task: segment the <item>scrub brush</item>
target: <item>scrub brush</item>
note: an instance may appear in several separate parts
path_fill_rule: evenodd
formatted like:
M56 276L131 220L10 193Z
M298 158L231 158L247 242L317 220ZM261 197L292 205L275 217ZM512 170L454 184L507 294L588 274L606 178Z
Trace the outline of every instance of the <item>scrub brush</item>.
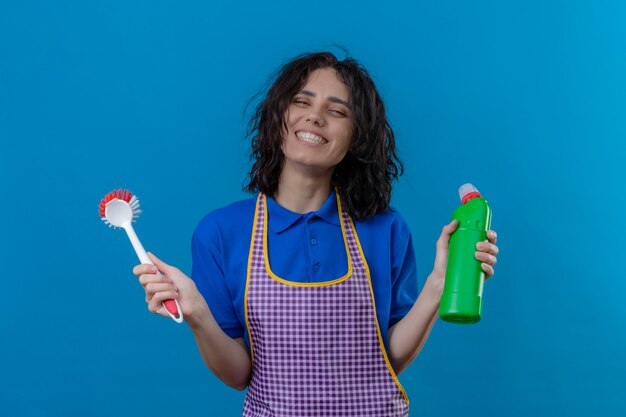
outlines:
M135 221L141 212L139 209L139 201L136 196L126 190L119 189L111 192L102 199L99 206L99 213L103 220L109 227L118 228L123 228L126 232L139 259L142 264L153 264L140 242L133 228L131 223ZM183 317L181 308L176 300L167 300L162 304L172 319L178 323L182 323Z

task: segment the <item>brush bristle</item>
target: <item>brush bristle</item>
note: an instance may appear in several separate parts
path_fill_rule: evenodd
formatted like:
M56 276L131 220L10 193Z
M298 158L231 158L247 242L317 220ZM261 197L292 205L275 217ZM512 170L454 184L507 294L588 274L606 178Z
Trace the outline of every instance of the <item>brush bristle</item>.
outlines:
M119 199L125 201L130 205L133 215L133 223L137 217L138 218L140 213L142 212L139 208L139 199L128 190L124 190L120 188L111 192L104 197L101 201L99 205L99 214L103 221L110 227L117 228L111 224L106 218L106 204L114 199Z

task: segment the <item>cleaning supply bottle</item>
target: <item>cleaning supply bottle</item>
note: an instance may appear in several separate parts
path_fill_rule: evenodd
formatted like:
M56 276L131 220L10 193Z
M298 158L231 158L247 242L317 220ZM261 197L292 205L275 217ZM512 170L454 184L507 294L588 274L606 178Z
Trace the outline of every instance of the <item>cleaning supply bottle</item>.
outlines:
M457 228L450 238L449 245L448 259L444 289L440 303L439 315L445 321L453 323L468 324L479 322L481 318L482 296L485 274L481 266L481 261L475 258L476 244L482 241L487 242L487 232L490 228L491 224L492 211L488 203L471 183L465 183L459 189L459 194L462 204L454 212L452 218L459 221Z

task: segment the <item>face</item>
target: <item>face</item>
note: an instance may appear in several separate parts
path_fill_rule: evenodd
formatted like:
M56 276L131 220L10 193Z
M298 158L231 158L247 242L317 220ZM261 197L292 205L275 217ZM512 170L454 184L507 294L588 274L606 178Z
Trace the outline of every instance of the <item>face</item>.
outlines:
M344 157L349 149L353 128L353 121L349 103L350 93L347 87L339 79L334 69L327 68L313 71L305 86L293 97L285 115L287 126L282 148L285 158L285 168L303 168L319 173L331 173L334 168Z

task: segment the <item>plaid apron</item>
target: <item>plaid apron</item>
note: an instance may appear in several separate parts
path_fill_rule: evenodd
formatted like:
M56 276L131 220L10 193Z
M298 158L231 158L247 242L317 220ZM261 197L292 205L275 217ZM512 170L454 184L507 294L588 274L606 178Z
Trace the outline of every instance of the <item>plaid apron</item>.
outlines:
M267 246L267 222L266 197L260 192L257 202L250 249L244 306L252 356L252 375L244 402L243 417L282 416L286 417L331 416L385 417L408 416L408 399L389 363L376 317L368 267L351 219L342 209L338 193L337 199L348 262L347 274L331 281L307 283L287 281L275 275L270 268Z

